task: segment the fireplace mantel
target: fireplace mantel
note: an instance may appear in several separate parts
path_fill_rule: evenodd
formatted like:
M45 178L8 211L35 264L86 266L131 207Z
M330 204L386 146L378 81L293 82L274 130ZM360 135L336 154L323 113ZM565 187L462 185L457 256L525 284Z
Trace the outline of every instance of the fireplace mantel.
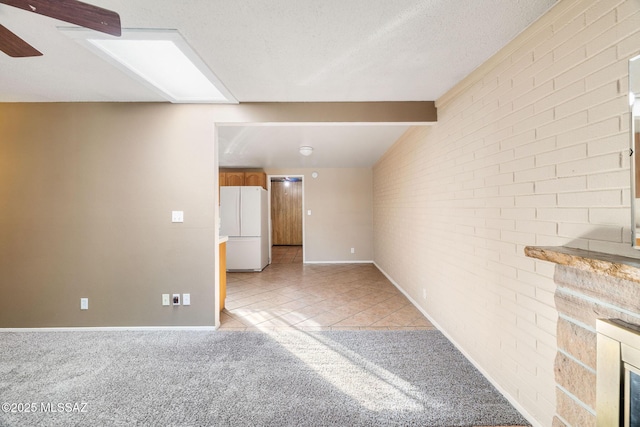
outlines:
M557 325L557 352L554 366L556 383L556 412L552 427L591 427L610 425L601 421L597 413L596 384L598 375L596 326L603 319L616 319L630 325L640 326L640 259L565 247L526 246L525 253L528 257L551 262L556 264L554 278L556 284L555 303L559 315Z
M525 254L530 257L563 265L575 268L597 274L605 275L611 277L640 283L640 259L621 256L560 246L556 247L528 246L525 249Z

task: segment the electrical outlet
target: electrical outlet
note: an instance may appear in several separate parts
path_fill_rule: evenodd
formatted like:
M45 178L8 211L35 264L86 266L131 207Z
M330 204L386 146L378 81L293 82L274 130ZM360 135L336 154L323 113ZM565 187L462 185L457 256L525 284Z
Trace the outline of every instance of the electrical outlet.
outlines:
M185 306L189 306L190 304L190 294L188 293L184 293L182 296L183 301L183 305Z
M425 298L426 300L427 296L426 288L423 288L422 291L422 296L424 300Z
M180 294L173 294L172 299L173 306L174 305L180 305Z
M162 294L162 305L165 306L169 306L170 304L170 294Z
M184 212L182 211L172 211L172 222L175 223L183 223L184 221Z
M355 254L355 248L351 248L351 254Z
M80 301L80 309L83 310L88 310L88 298L81 298Z

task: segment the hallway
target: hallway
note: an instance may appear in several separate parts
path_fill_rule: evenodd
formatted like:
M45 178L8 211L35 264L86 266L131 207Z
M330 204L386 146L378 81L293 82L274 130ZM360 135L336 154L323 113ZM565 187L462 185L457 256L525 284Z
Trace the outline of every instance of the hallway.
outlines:
M296 256L289 254L290 261L275 262L260 273L227 273L227 295L225 307L221 314L221 330L252 330L268 328L291 328L299 330L390 329L434 329L432 325L386 277L373 264L303 264L299 262L292 263Z

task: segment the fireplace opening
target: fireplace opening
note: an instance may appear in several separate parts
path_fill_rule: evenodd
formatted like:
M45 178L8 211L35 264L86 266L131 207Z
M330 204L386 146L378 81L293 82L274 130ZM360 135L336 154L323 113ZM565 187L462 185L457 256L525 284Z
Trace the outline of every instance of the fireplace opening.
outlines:
M596 324L597 334L597 375L596 380L597 388L596 403L597 427L640 427L640 327L617 320L597 320Z

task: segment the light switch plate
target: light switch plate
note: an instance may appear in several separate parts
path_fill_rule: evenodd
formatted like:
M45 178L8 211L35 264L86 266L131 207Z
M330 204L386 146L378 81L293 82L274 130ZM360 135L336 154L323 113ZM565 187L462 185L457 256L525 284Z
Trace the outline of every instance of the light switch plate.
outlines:
M182 211L172 211L172 223L183 223L184 221L184 212Z
M80 301L80 309L83 310L88 310L88 298L81 298Z
M182 304L185 306L189 306L190 304L190 294L188 293L184 293L182 296Z
M162 305L165 306L169 306L170 304L170 294L162 294Z
M172 302L174 306L179 305L180 305L180 294L173 294L172 297Z

